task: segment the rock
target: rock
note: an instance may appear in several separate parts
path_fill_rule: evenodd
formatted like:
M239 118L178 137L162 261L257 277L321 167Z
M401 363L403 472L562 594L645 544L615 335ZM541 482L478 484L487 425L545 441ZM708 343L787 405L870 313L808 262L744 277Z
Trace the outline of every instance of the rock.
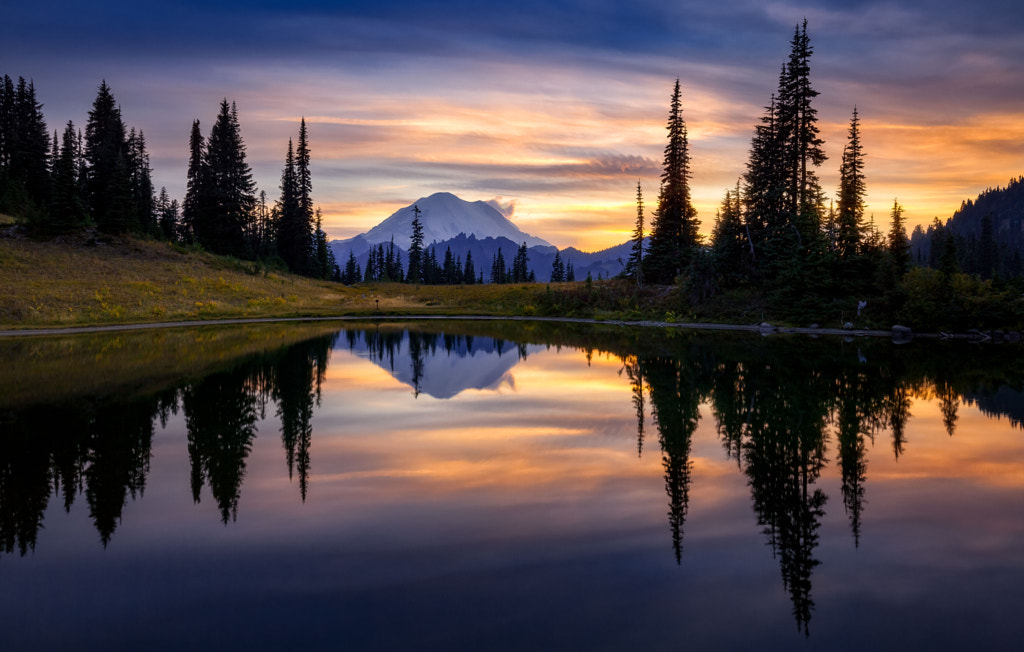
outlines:
M815 323L813 323L807 328L812 329L816 329L820 328L819 324Z
M842 327L845 330L853 330L855 325L851 322L845 322Z
M908 327L897 325L892 326L892 338L895 343L903 343L911 341L913 338L912 330Z

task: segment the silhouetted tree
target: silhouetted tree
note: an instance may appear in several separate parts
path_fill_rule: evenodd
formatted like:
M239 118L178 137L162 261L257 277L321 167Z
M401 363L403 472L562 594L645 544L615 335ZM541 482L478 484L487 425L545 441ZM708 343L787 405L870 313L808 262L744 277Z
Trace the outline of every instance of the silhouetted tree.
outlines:
M699 240L695 210L692 206L689 185L691 174L687 130L682 115L681 92L678 78L672 96L667 127L669 134L669 141L665 148L663 173L657 211L654 216L647 256L644 263L644 275L650 282L665 284L670 283L687 267L694 248Z
M644 207L641 183L638 179L636 196L637 210L637 216L632 238L631 252L624 269L623 274L626 278L632 279L636 285L642 287L643 283L643 259L644 237Z

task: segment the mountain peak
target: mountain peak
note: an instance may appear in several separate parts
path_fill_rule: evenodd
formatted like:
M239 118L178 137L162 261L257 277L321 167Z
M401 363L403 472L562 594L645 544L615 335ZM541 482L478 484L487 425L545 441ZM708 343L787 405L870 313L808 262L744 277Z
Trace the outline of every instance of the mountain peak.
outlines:
M479 239L504 237L517 243L526 242L528 246L552 246L547 241L523 232L497 209L485 201L468 202L449 192L437 192L427 197L423 197L396 212L361 236L368 244L387 243L393 239L396 246L406 250L410 247L414 206L419 208L424 232L424 245L449 240L464 232L467 236L474 235Z

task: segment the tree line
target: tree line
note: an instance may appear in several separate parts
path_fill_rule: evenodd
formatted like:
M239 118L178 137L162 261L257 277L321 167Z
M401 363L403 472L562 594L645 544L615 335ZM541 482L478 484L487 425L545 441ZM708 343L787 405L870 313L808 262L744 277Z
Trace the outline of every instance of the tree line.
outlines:
M819 530L830 498L817 482L830 463L839 471L839 491L854 547L871 534L864 526L869 465L868 450L888 430L888 453L898 459L911 449L906 437L913 397L935 400L946 434L955 437L961 406L974 402L991 418L1009 417L1012 427L1021 428L1019 405L994 403L1008 379L1019 378L1019 362L997 348L943 347L942 355L922 356L917 350L866 341L854 351L827 340L712 338L693 333L677 333L668 338L622 329L586 329L554 323L540 324L527 340L511 324L474 325L476 335L425 328L351 329L231 361L201 377L158 383L133 395L84 397L55 406L43 404L0 409L5 428L0 459L0 555L33 550L50 498L62 500L67 512L83 494L102 543L110 542L128 502L145 492L156 422L181 412L186 427L191 495L198 504L208 488L222 522L236 520L249 456L267 406L275 406L289 479L296 476L302 500L309 490L314 415L332 350L339 346L364 349L381 366L411 368L411 385L418 394L428 356L472 353L477 348L527 359L529 343L571 348L592 354L605 352L619 359L628 381L622 388L636 413L636 430L622 433L636 438L638 454L643 455L646 424L653 424L664 475L671 553L683 564L694 436L702 418L709 418L726 455L747 478L756 521L778 560L798 625L806 631L813 611L811 588Z
M820 136L810 62L813 50L805 21L795 28L788 59L783 63L777 86L753 132L745 173L724 193L709 240L697 233L697 214L691 202L689 183L692 169L679 80L672 91L659 193L648 237L645 233L643 191L638 181L636 198L637 214L630 255L622 275L636 284L676 284L682 292L685 308L708 306L728 294L793 322L853 316L859 300L869 299L875 319L907 319L921 326L968 325L972 319L984 321L985 316L969 306L968 296L981 297L987 306L1012 303L1000 283L984 285L995 269L1010 269L1012 258L1001 268L993 260L998 249L991 226L966 243L963 238L945 237L939 220L930 230L931 254L913 259L905 225L904 209L896 198L889 215L892 224L885 234L865 212L866 181L860 115L854 106L839 167L839 185L834 199L827 198L816 172L827 159ZM1016 306L1014 314L1002 314L1012 322L1024 316L1024 306ZM971 279L958 277L961 271L981 274Z
M305 119L300 120L297 146L289 139L278 200L269 208L265 191L258 191L248 164L236 104L223 100L208 136L204 137L198 119L193 122L190 133L186 196L182 202L169 198L166 189L154 190L144 132L127 127L110 87L102 81L88 116L84 132L69 121L61 134L50 135L32 82L19 77L17 84L6 74L0 82L0 210L18 217L32 234L44 237L79 232L90 227L107 234L129 234L159 238L182 245L197 245L212 253L281 266L296 273L321 279L340 278L340 272L331 252L320 213L313 205L309 139Z

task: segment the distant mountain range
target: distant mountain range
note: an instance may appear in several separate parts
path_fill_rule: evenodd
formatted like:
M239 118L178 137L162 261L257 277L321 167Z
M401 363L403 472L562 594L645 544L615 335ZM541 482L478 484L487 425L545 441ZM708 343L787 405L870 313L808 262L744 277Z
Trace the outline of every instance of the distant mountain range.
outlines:
M391 333L383 338L372 332L347 331L347 341L339 341L336 346L347 347L349 351L372 362L388 372L397 380L411 387L418 394L426 394L438 399L450 399L467 390L496 390L504 386L515 388L515 379L511 372L512 368L529 354L545 350L543 345L520 345L499 339L467 336L453 336L448 340L436 333L404 332L399 334Z
M555 254L560 251L563 263L572 262L577 280L584 280L589 272L594 278L615 276L621 272L630 252L632 243L628 242L597 252L587 253L572 247L559 250L544 239L525 233L493 206L483 201L468 202L450 193L442 192L423 198L397 211L367 232L345 240L334 240L330 244L338 264L344 267L351 251L361 268L365 268L369 250L379 244L387 245L392 241L401 253L403 264L408 260L407 251L411 241L414 205L420 209L426 248L435 247L438 260L444 260L445 250L450 249L454 257L464 261L471 251L477 275L482 271L486 282L494 258L500 249L507 265L511 264L517 250L523 243L527 243L530 267L539 282L549 282Z

